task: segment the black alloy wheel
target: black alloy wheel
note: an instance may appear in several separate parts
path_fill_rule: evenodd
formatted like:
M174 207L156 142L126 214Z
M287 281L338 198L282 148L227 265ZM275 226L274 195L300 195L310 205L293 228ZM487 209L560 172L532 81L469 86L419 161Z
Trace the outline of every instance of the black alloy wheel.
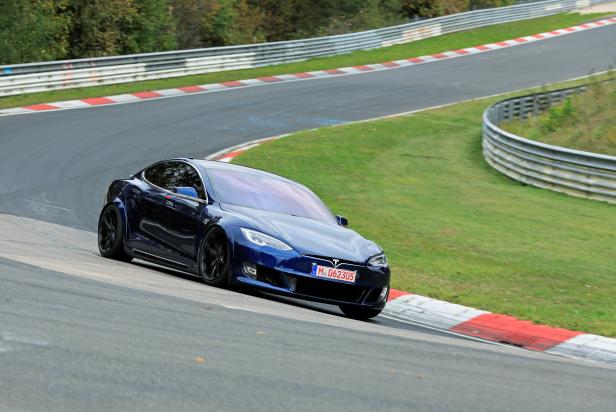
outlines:
M113 204L108 204L102 211L99 219L98 228L98 245L100 253L103 257L129 262L133 258L128 256L124 249L123 225L118 208Z
M199 273L206 284L214 286L227 286L229 278L230 258L229 247L226 235L222 229L217 227L212 229L206 234L201 247L199 255Z

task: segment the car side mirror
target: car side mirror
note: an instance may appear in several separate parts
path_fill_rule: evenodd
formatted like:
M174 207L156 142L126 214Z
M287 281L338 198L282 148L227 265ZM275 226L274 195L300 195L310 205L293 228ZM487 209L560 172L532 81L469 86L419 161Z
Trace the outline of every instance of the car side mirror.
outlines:
M198 194L195 188L193 187L176 187L172 190L176 193L181 195L190 197L195 198L199 198Z
M340 226L347 227L348 225L348 219L345 217L340 215L336 215L336 219L338 223Z

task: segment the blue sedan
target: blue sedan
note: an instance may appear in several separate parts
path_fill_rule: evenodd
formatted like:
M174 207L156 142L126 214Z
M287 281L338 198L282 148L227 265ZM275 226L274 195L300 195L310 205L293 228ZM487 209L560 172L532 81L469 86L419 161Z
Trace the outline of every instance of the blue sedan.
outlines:
M347 220L341 216L334 216L322 201L305 186L280 176L251 168L219 162L183 158L162 161L145 168L127 179L113 181L107 191L98 226L98 246L102 256L127 261L136 258L188 272L200 276L205 284L216 286L245 285L271 293L338 305L347 316L358 319L367 319L378 315L384 307L389 291L390 271L385 255L380 247L347 227Z

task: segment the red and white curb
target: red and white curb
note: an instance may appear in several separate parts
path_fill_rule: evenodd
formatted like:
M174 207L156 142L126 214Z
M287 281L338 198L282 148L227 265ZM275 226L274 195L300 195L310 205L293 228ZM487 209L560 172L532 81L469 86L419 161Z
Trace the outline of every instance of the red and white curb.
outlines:
M246 151L265 143L285 137L290 135L289 133L280 135L256 140L245 143L240 144L226 148L220 151L214 153L206 157L206 160L215 160L228 163L234 158L240 154Z
M480 339L507 344L527 349L566 357L616 365L616 339L537 324L529 321L520 320L511 316L493 313L413 294L392 290L391 298L383 313L392 317Z
M215 92L246 87L267 85L277 83L359 74L377 71L389 70L444 60L497 50L534 42L578 32L615 24L616 18L609 18L598 21L509 40L423 56L375 64L371 64L317 71L272 76L210 84L198 85L152 91L147 91L108 96L39 104L0 110L0 116L32 113L119 104L131 103L148 100L182 96L193 94Z
M507 315L493 313L397 290L391 289L383 314L393 318L488 341L511 345L531 350L577 359L592 361L616 366L616 339L559 328L537 324ZM260 145L289 135L289 134L257 140L225 149L208 156L206 160L214 160L228 162L244 152Z

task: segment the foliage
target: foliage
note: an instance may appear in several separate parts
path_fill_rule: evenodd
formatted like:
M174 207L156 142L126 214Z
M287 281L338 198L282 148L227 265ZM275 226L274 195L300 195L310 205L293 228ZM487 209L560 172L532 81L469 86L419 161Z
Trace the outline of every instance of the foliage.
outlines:
M591 82L586 92L570 97L565 102L553 106L538 116L522 120L516 120L505 123L502 127L515 134L550 144L581 150L611 155L616 155L616 81L601 82L595 77Z
M69 39L70 43L70 57L93 57L122 54L124 47L129 41L129 33L138 14L138 9L132 0L70 0L70 7L73 18L73 24Z
M468 9L470 10L490 8L497 7L509 6L510 5L515 4L515 0L468 0Z
M123 53L141 53L177 49L177 44L175 30L175 21L172 13L173 9L168 0L135 0L137 12L130 30Z
M0 0L0 64L59 59L101 56L239 44L286 40L359 31L402 23L411 19L434 17L480 7L492 7L507 4L512 0Z
M548 110L547 116L541 121L541 129L545 132L553 132L568 123L576 123L575 110L573 106L571 98L568 98L563 104L552 107Z
M440 1L436 0L404 0L402 9L405 14L409 17L431 18L436 17L443 15L444 11L443 6Z
M403 0L401 10L407 17L431 18L465 11L485 8L500 7L507 6L513 4L515 0Z
M67 6L68 0L0 0L0 63L14 63L32 61L40 61L64 58L68 52L68 35L71 21Z

